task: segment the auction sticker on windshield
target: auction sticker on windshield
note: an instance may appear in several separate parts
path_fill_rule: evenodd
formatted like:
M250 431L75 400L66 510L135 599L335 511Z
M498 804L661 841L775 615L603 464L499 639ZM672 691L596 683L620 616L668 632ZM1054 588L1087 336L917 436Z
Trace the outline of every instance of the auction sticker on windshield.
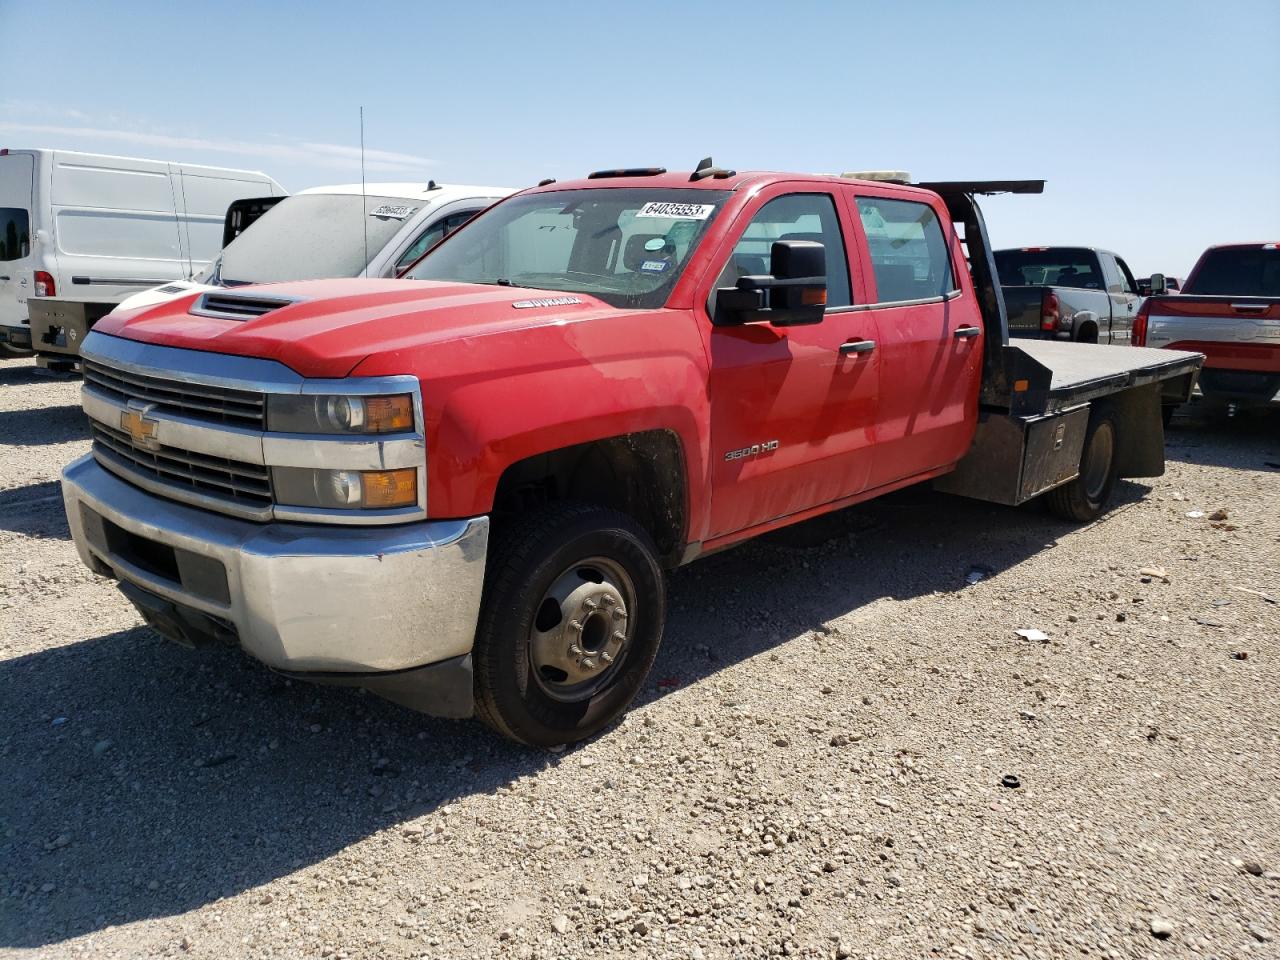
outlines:
M382 204L370 212L369 216L398 219L405 219L418 209L409 205L397 204Z
M715 208L714 204L695 204L672 202L655 202L647 202L634 216L638 217L691 220L706 220Z

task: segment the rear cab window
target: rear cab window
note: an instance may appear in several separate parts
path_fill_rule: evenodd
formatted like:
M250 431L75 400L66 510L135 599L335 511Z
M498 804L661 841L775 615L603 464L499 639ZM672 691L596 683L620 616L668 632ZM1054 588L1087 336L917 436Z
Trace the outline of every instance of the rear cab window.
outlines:
M1183 287L1181 292L1188 295L1280 297L1280 245L1269 244L1257 247L1232 247L1213 249L1204 254L1193 275Z
M861 196L856 198L857 211L866 237L876 285L876 302L883 303L940 299L958 290L946 234L932 205L920 202Z
M1054 247L996 251L994 255L1001 284L1005 286L1056 286L1103 290L1109 286L1102 275L1098 256L1088 248L1066 248Z

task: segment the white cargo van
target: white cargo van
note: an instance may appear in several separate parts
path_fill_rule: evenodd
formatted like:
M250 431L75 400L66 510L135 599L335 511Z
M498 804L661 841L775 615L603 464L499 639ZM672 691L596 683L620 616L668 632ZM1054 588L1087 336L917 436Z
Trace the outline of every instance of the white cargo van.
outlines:
M94 323L128 295L156 284L188 277L206 267L221 247L227 208L237 199L285 195L282 187L264 173L46 149L1 149L0 154L0 346L15 354L32 349L55 360L75 358L80 341Z
M434 245L487 206L516 191L512 188L427 183L372 183L315 187L295 193L254 218L259 211L244 209L249 216L242 219L241 207L262 206L249 200L228 209L225 234L231 242L204 275L137 293L120 304L123 309L147 306L197 292L238 285L342 277L396 277ZM241 235L237 225L247 219L252 222Z

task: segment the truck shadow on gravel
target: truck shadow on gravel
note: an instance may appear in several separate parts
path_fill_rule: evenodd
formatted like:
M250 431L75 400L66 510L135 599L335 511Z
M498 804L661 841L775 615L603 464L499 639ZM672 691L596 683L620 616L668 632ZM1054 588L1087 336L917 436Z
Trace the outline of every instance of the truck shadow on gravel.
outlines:
M21 487L0 491L0 530L18 533L32 538L71 539L59 481L48 481L30 484Z
M466 795L489 793L520 778L534 777L566 755L525 750L497 738L478 725L425 718L356 691L315 687L282 679L234 650L193 655L141 627L0 661L0 714L6 718L0 764L0 948L39 948L115 925L182 914L294 873L308 885L307 869L358 843L404 842L375 835ZM993 577L1047 547L1072 528L1033 508L1014 511L923 491L909 491L797 527L674 573L666 641L637 709L739 662L830 630L828 623L881 599L963 590L971 568ZM1140 498L1145 488L1124 482L1117 511ZM846 622L840 635L859 641Z
M1221 410L1196 404L1179 410L1165 435L1167 460L1193 464L1252 470L1278 471L1280 462L1280 410L1245 410L1230 418Z
M0 411L0 446L30 446L52 444L88 439L89 435L88 419L79 405L46 406L33 409Z

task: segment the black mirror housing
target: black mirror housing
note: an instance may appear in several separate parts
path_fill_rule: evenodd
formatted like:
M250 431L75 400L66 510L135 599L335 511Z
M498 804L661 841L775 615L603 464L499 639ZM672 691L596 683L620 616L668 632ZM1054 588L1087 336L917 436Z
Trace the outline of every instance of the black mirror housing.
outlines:
M741 276L733 288L717 289L715 324L724 326L763 321L779 327L820 323L824 315L827 293L824 244L812 241L794 241L780 240L773 243L771 249L771 275Z
M1168 284L1166 276L1160 273L1151 274L1149 281L1151 295L1162 295L1168 292Z

